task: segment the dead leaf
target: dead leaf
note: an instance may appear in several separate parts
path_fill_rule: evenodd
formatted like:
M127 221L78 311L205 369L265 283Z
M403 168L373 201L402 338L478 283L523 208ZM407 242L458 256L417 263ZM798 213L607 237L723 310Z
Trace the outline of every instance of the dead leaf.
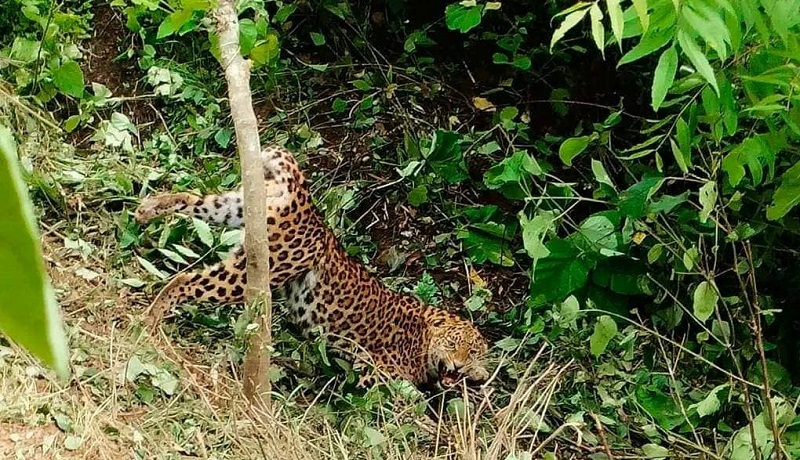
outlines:
M496 108L492 102L485 98L481 97L473 97L472 102L475 108L482 111L487 111L492 112L496 110Z
M485 288L487 284L485 280L470 266L468 276L471 284L476 288Z

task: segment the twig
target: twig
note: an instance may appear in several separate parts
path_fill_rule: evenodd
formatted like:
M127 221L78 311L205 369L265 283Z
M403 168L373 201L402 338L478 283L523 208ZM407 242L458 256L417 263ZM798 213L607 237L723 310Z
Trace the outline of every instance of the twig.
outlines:
M593 412L590 412L591 417L594 419L596 428L608 460L615 460L613 455L605 434L605 430L597 415Z

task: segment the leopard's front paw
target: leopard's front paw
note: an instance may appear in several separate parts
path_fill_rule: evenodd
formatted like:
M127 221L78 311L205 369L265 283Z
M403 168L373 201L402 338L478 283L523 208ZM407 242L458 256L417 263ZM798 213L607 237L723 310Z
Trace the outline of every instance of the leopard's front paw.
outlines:
M144 198L139 206L134 212L134 217L137 222L144 225L154 219L170 212L179 211L186 208L191 198L189 194L180 193L178 194L167 194L152 196L148 196Z

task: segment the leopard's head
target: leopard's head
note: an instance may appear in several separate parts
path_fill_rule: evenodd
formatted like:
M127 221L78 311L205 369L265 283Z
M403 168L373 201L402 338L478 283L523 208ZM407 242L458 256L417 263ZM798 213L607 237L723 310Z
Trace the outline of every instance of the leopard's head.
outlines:
M476 327L470 322L451 314L444 314L431 321L431 339L428 357L429 373L437 376L442 384L446 386L453 386L463 378L475 382L482 382L488 379L489 375L485 360L488 349L488 342Z

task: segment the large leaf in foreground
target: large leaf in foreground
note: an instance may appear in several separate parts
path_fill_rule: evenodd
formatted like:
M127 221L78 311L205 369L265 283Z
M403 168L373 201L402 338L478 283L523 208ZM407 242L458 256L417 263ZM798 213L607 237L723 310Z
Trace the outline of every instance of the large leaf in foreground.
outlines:
M15 144L11 131L0 125L0 330L64 377L67 375L67 346L53 290L49 283L40 250L38 232L30 201L19 171Z

